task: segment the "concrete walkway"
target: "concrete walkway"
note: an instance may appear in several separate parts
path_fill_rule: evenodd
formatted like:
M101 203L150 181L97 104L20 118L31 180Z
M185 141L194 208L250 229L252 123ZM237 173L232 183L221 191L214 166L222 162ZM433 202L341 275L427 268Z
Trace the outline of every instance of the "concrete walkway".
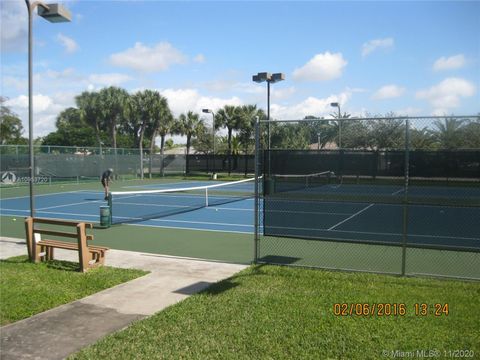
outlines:
M106 266L142 269L152 272L145 276L100 292L79 300L0 328L1 343L0 348L0 356L1 360L18 359L63 359L69 355L95 342L106 335L126 327L134 321L147 317L171 305L176 303L216 282L229 277L247 266L230 264L116 250L108 250L106 257ZM27 255L26 246L24 240L0 237L0 258L4 259L12 256ZM56 249L56 258L64 260L78 261L77 253L72 251L61 251Z

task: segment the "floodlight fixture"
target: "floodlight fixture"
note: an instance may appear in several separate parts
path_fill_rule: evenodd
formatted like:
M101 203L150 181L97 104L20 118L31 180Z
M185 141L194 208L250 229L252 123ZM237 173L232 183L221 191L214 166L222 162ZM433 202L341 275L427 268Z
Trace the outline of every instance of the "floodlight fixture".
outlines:
M270 73L266 72L262 72L255 75L253 75L252 80L255 82L259 83L267 81L270 81L272 75Z
M52 23L67 22L71 21L71 13L65 7L60 4L55 3L49 4L41 4L40 2L38 9L38 15L42 17Z
M285 74L283 73L276 73L272 75L271 78L270 82L273 83L279 82L280 81L285 80Z

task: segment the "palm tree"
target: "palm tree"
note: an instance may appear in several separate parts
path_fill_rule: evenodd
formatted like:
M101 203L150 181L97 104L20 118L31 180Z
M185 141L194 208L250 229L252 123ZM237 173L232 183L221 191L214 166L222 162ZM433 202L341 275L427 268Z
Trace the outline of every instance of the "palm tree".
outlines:
M446 149L453 149L457 148L462 147L462 132L464 124L463 120L452 118L445 118L444 122L443 120L436 120L433 125L438 129L433 130L432 134L439 144L441 148Z
M134 131L134 137L138 145L140 153L141 175L141 179L144 179L143 162L143 144L145 132L148 124L151 124L155 122L158 115L161 111L161 96L157 91L147 90L140 91L131 96L131 99L129 103L129 119Z
M160 95L156 103L155 109L154 116L151 123L147 124L146 133L148 133L150 137L150 152L149 173L150 179L152 176L152 160L154 152L155 139L159 134L161 137L161 161L160 172L163 177L164 173L164 164L163 160L164 156L165 138L166 135L171 132L174 123L174 119L170 109L166 98Z
M221 109L216 113L215 118L215 128L223 127L227 128L228 156L228 174L231 175L231 165L232 143L232 134L234 130L238 130L241 123L240 108L235 106L225 105L223 109Z
M255 123L257 115L261 119L265 119L265 114L263 110L257 109L257 105L245 105L240 108L240 130L239 139L244 148L245 164L245 169L244 174L246 178L248 170L248 148L252 145L254 141Z
M81 95L75 97L75 102L80 112L80 116L86 123L94 128L97 141L97 144L101 151L102 144L100 134L101 129L101 125L102 120L100 116L100 107L99 94L95 92L90 92L86 91L81 93Z
M111 86L103 89L98 93L102 117L109 130L111 139L111 143L116 153L117 143L116 139L117 131L117 127L124 121L128 104L129 96L126 90L116 87Z
M196 137L198 133L199 135L204 129L204 124L202 120L200 120L200 115L191 111L186 114L181 114L178 119L177 126L177 131L181 136L186 136L187 140L186 147L186 156L187 154L186 163L186 169L187 175L189 171L189 167L188 156L190 152L191 143L192 137Z

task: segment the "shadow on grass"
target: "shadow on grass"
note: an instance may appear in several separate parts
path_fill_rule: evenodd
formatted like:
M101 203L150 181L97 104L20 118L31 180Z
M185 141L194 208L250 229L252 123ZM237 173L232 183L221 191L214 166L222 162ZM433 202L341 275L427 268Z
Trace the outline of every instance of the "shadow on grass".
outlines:
M6 259L1 259L0 262L8 264L23 264L40 265L46 267L50 269L67 271L78 272L80 268L78 263L68 261L60 260L52 260L45 262L41 262L36 264L29 261L28 257L24 255L20 255L22 256L17 256Z
M229 290L238 286L239 284L231 280L234 280L236 276L233 277L228 279L226 279L220 282L213 284L201 292L202 294L213 295L218 295Z
M29 263L28 257L24 255L19 256L12 257L5 259L1 259L0 262L4 263L13 264L20 264Z
M68 271L75 272L79 272L80 268L78 263L61 260L51 260L44 263L45 264L47 268L57 270Z

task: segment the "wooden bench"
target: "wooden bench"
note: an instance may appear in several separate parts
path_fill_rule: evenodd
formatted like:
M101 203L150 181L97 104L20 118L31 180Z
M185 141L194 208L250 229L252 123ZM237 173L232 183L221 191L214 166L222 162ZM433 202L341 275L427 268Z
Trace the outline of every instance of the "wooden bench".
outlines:
M80 272L85 272L90 269L104 264L106 251L110 249L106 247L90 245L86 242L93 240L93 235L86 235L86 228L90 229L94 226L90 223L27 217L25 221L26 236L26 240L29 259L34 262L45 261L54 259L54 248L78 251L80 268ZM36 228L35 224L46 224L51 225L76 227L76 232L68 232L42 228ZM77 243L58 240L44 239L37 240L35 234L56 236L77 239Z

